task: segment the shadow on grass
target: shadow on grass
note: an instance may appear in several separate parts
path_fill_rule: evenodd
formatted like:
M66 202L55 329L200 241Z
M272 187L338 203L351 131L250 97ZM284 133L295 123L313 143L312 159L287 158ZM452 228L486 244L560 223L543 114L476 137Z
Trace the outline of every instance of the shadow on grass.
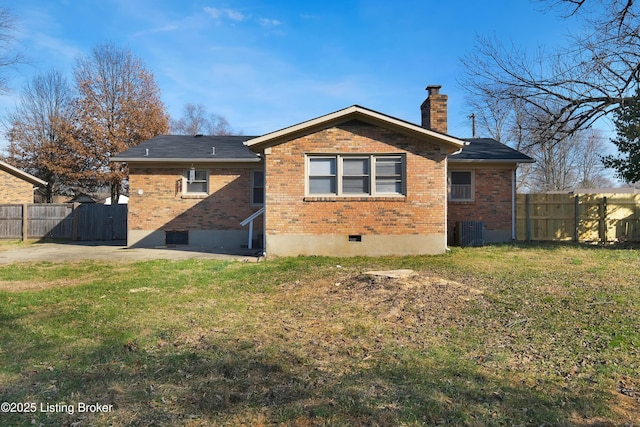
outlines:
M594 425L587 420L583 423L573 415L602 404L605 396L577 394L567 390L555 396L528 386L513 383L503 378L492 378L474 361L461 359L446 349L413 349L388 347L367 361L355 356L349 365L327 366L299 356L285 348L258 346L252 342L213 336L190 342L159 343L151 348L139 348L135 342L108 342L81 354L68 355L41 370L17 372L1 383L0 402L37 402L38 410L33 413L1 413L1 425L93 425L137 426L160 425L365 425L393 426L402 424L426 425ZM40 412L40 405L66 404L78 408L78 403L112 405L109 412ZM16 351L15 358L27 360L34 350L48 358L66 354L65 348L52 348L41 343ZM12 319L2 318L2 328L13 328L14 333L25 333Z
M523 249L557 250L567 248L575 248L599 250L607 249L608 250L635 250L640 249L640 242L610 242L605 244L597 242L583 242L561 241L533 241L529 242L523 241L516 241L518 242L488 244L487 247L517 247Z

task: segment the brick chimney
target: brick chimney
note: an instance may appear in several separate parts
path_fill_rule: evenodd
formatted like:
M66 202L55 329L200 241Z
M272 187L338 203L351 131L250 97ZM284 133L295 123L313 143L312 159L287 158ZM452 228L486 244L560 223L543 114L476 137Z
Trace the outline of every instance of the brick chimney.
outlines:
M441 133L447 133L447 102L448 96L439 93L441 86L439 85L431 85L426 88L428 92L428 96L421 106L422 127Z

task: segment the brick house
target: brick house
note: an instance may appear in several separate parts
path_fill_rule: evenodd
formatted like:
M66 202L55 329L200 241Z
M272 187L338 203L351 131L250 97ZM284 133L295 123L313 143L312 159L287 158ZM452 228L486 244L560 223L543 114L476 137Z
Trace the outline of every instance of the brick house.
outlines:
M465 140L447 135L447 96L439 93L439 86L430 86L428 99L422 104L422 126L417 125L356 105L261 136L158 136L112 158L129 165L129 246L159 246L167 244L183 244L229 250L249 246L264 247L268 256L313 255L394 255L443 253L452 241L453 227L459 221L476 220L485 222L487 241L510 241L513 237L515 171L519 163L532 161L528 157L497 142L483 139ZM247 222L253 235L248 239Z
M16 168L5 162L0 161L0 204L30 204L34 203L34 191L39 186L46 186L47 182Z

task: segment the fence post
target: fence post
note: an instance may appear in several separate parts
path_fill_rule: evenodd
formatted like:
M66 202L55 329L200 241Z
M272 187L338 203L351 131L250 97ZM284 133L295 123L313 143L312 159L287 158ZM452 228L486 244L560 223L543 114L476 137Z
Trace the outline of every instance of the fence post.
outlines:
M72 240L75 241L79 240L78 232L79 228L79 215L78 210L80 206L80 203L75 202L74 204L73 202L72 213L73 218L72 221Z
M598 205L598 236L601 244L607 244L607 197L603 195L602 199Z
M28 206L27 204L23 204L22 209L22 240L26 242L28 239Z
M526 240L529 244L531 241L531 223L530 202L530 194L527 193L525 196L525 228Z
M602 200L602 205L601 226L602 234L601 239L603 244L606 244L608 240L607 237L607 198L605 195Z
M579 196L576 194L574 197L574 242L579 242Z

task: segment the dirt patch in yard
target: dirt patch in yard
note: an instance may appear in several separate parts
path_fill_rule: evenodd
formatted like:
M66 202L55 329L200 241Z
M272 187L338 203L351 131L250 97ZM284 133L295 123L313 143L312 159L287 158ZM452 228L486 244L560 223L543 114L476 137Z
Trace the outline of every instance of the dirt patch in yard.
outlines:
M405 328L409 326L418 327L427 325L431 327L438 326L451 325L451 320L459 318L460 308L470 301L481 299L483 294L483 290L457 282L436 277L415 274L402 277L389 277L366 274L361 274L347 279L342 282L336 282L327 286L327 292L334 300L349 304L357 303L364 312L374 314L377 319L389 323L399 323Z
M310 283L299 281L282 284L278 290L280 305L265 309L265 305L272 305L274 295L258 296L247 310L262 313L256 320L257 326L246 334L251 336L256 347L272 344L274 337L278 337L283 348L305 349L300 356L314 360L318 369L338 375L343 373L334 371L347 364L344 359L360 358L364 367L380 352L388 350L389 345L428 347L441 344L454 328L463 328L467 319L460 315L464 307L474 301L483 300L483 290L453 281L421 274L410 275L402 277L385 277L344 271L346 273Z

